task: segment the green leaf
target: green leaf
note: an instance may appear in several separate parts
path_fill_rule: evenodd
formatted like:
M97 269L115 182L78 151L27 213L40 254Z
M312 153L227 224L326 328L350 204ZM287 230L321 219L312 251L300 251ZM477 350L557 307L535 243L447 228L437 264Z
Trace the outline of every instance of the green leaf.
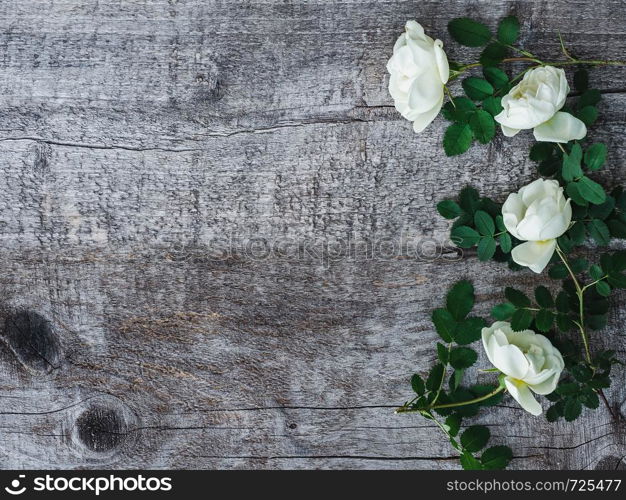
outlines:
M510 287L505 287L505 295L508 301L518 308L523 307L530 307L531 303L530 299L522 292L514 288Z
M559 262L551 266L548 272L549 277L557 280L567 278L568 274L567 268L563 264Z
M588 206L588 201L584 198L580 192L579 186L578 182L569 182L566 187L566 192L569 198L571 198L577 205L585 207Z
M570 267L575 274L578 274L587 270L589 266L589 262L586 259L582 258L578 258L570 261Z
M587 167L592 171L601 169L604 164L606 160L607 152L607 148L605 144L601 143L597 143L590 146L586 151L584 157L584 162Z
M606 327L608 320L608 314L599 314L597 315L587 315L585 318L585 324L592 330L600 330Z
M437 210L444 218L449 219L454 219L460 216L461 212L460 206L455 202L451 200L443 200L437 204Z
M612 219L607 222L610 232L611 236L622 239L626 239L626 223L623 222L617 219Z
M566 382L564 383L560 383L557 388L556 391L557 394L566 396L576 394L579 390L579 384L572 382Z
M565 314L557 314L557 325L559 329L563 332L567 332L572 330L576 328L576 324L574 322L570 317Z
M556 404L554 405L553 405L547 410L546 415L546 419L550 422L555 422L561 417L562 405Z
M421 377L417 374L414 374L411 379L411 384L413 389L415 393L421 396L425 393L425 386L424 382Z
M448 347L444 345L439 342L438 341L436 345L437 349L438 358L443 365L447 365L449 361L449 352Z
M574 398L568 398L565 403L564 412L564 417L566 421L570 422L578 418L582 411L582 404L578 399Z
M601 267L596 264L593 264L589 269L589 273L590 277L594 280L598 280L602 278L604 275L603 271L602 271Z
M463 320L471 310L474 304L474 289L472 285L469 281L463 280L454 284L447 295L446 302L448 311L451 313L452 317L458 321Z
M577 112L577 117L582 121L588 126L592 125L596 121L598 117L598 109L594 106L585 106Z
M586 391L581 395L580 399L583 405L591 409L597 409L599 406L599 398L597 394L593 391Z
M595 204L603 204L606 200L606 194L603 188L599 184L585 176L583 176L577 183L579 191L582 197L588 201Z
M450 355L449 360L452 367L456 369L463 369L468 368L476 362L477 358L477 353L473 349L466 347L456 347L450 351Z
M569 154L565 153L563 155L563 160L562 175L564 179L569 182L582 176L583 172L581 168L582 152L582 147L577 143L572 146L571 152Z
M583 243L585 239L586 235L586 230L584 224L581 222L575 222L573 226L571 227L567 233L570 238L571 242L575 245L579 245Z
M554 151L554 147L552 143L546 142L537 142L530 148L529 158L535 162L539 162L547 160L552 157Z
M444 149L447 156L453 156L461 154L468 150L471 144L473 138L471 129L468 124L455 123L449 126L446 130L443 141Z
M585 92L588 88L589 81L588 80L588 71L582 68L576 71L573 78L575 87L578 92Z
M469 214L473 217L474 212L477 210L480 203L480 199L478 191L470 186L465 186L467 187L462 188L459 195L459 203L463 210Z
M489 96L483 102L482 106L484 110L488 112L493 116L498 115L503 109L501 102L501 97Z
M430 372L425 385L427 390L432 391L436 391L439 389L444 373L444 366L439 363L434 365Z
M581 364L573 366L570 370L575 379L579 382L584 383L590 380L593 376L593 372L587 365Z
M472 454L467 452L463 452L460 457L460 462L464 470L482 470L483 467L480 461L475 458Z
M449 311L445 309L434 309L431 318L438 334L445 342L450 343L453 339L453 333L456 326L456 322Z
M487 81L492 84L494 88L498 89L502 88L507 85L509 81L508 77L505 72L498 68L493 66L483 67L483 74Z
M481 330L486 326L485 319L478 317L470 317L458 323L454 331L453 337L457 344L464 345L469 344L481 338Z
M483 467L488 470L498 470L506 468L513 456L512 451L508 446L495 446L485 450L480 459Z
M610 233L608 228L606 224L602 221L598 219L594 219L587 223L587 229L591 237L595 240L597 244L601 246L605 246L609 244L610 238Z
M505 253L505 254L510 252L512 249L512 241L510 236L508 233L504 233L499 236L500 249Z
M597 205L593 205L589 208L588 215L593 218L604 220L611 214L615 206L615 200L612 196L608 196L605 202L601 204Z
M453 39L460 44L470 47L478 47L487 44L491 38L491 34L488 28L483 24L464 17L451 20L448 24L448 30Z
M506 48L499 44L495 43L491 43L485 47L481 54L479 58L479 62L485 67L493 67L499 64L503 60L506 55Z
M525 330L529 328L531 324L533 319L533 315L531 311L527 309L518 309L513 315L511 321L511 327L514 331L518 331Z
M495 232L495 224L492 217L489 214L482 210L477 210L474 215L474 220L475 226L479 233L483 235L493 235Z
M448 426L448 431L450 435L455 436L457 435L460 429L461 422L461 418L456 414L451 414L453 415L448 416L445 421L445 425Z
M579 99L578 104L579 108L584 108L588 106L592 106L597 104L601 99L601 95L598 89L589 89L583 93Z
M519 35L520 27L519 21L516 16L507 16L499 23L497 36L499 41L504 44L508 45L512 45L517 39Z
M454 97L452 101L447 102L442 109L442 114L446 119L464 124L468 122L469 115L474 112L477 108L473 101L472 101L466 97Z
M535 322L537 329L543 332L548 332L552 327L555 319L555 315L552 311L545 309L541 309L537 314L536 319L535 317Z
M516 311L516 307L512 304L507 302L505 303L499 304L493 307L491 311L491 315L497 320L501 321L508 320L514 313Z
M489 143L495 135L496 128L494 119L491 114L483 110L479 110L470 116L469 124L475 137L480 143L485 144Z
M537 304L541 307L546 308L554 308L554 302L551 294L549 290L544 286L540 285L535 290L535 296Z
M473 100L482 100L493 94L494 90L493 86L486 80L480 78L474 77L469 77L464 79L462 83L462 87L469 98Z
M465 450L471 452L477 452L485 447L490 437L490 431L486 426L480 425L474 425L467 428L461 435L460 441Z
M565 291L561 291L557 294L556 301L556 307L559 312L565 313L569 312L570 308L570 300L567 293Z
M480 239L479 233L473 229L467 226L458 226L460 227L453 228L451 232L451 238L454 243L461 248L470 248L476 245Z
M595 287L597 292L602 296L607 297L611 294L611 288L609 284L605 281L602 281L597 283Z

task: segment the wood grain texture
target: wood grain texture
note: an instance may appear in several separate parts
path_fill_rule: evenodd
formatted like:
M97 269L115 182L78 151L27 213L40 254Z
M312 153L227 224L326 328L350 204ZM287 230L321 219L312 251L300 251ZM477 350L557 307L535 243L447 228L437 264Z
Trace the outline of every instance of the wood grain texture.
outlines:
M462 276L475 277L480 313L487 314L507 283L524 288L537 283L537 276L479 262L470 253L460 256L446 243L447 223L436 214L434 204L469 183L498 200L533 177L536 171L527 157L529 134L480 146L457 158L445 158L440 144L445 122L439 118L420 136L395 111L386 90L385 63L406 19L416 18L443 41L451 58L470 61L477 53L451 43L444 27L450 18L470 14L493 26L507 13L521 16L524 47L550 57L559 57L558 31L579 56L621 58L626 48L625 4L620 1L361 2L307 1L6 1L0 14L0 240L0 465L4 468L457 468L459 462L443 437L420 417L394 415L392 410L408 396L410 374L426 371L435 359L430 310L440 304L448 286ZM490 426L495 444L508 443L514 450L513 468L617 468L626 454L625 425L613 423L605 409L587 413L574 425L534 418L508 400L473 420ZM626 104L623 69L595 69L591 81L605 93L599 121L589 133L610 146L610 167L602 174L609 185L626 180L623 140ZM625 295L616 293L609 328L593 336L593 346L611 346L624 355ZM625 414L626 387L618 382L606 395Z

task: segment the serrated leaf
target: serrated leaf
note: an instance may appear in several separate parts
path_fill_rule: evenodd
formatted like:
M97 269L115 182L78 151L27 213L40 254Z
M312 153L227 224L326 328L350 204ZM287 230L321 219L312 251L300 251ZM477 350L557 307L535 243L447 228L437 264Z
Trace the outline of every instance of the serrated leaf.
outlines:
M608 196L604 203L590 206L588 211L588 215L593 218L604 220L612 213L615 206L615 202L614 197Z
M542 332L546 332L550 331L554 323L555 316L553 312L549 310L545 309L541 309L537 314L535 320L536 328Z
M446 300L447 309L455 320L460 321L464 319L471 310L474 304L474 289L471 283L465 279L454 284L447 295Z
M477 452L485 447L490 437L490 431L486 426L480 425L474 425L469 427L462 433L460 438L461 444L466 451L473 452Z
M546 415L546 419L550 422L555 422L561 417L562 405L554 404L556 405L553 405L547 410Z
M603 188L597 183L593 181L586 176L582 176L577 183L579 191L582 197L591 203L598 204L603 204L606 200L606 194Z
M574 398L568 398L565 403L563 415L566 421L570 422L578 418L582 411L582 404L578 399Z
M470 248L476 245L480 239L480 234L472 228L465 226L458 226L460 227L453 228L451 232L451 239L458 247L463 248Z
M444 366L439 363L432 368L426 381L425 385L427 390L432 391L436 391L439 389L444 373Z
M568 275L567 269L561 262L553 264L548 271L549 277L557 280L566 278Z
M503 109L501 102L501 97L489 96L484 100L482 105L483 109L489 113L493 116L498 115Z
M477 358L477 353L473 349L466 347L455 347L450 352L449 361L451 366L456 369L463 369L468 368L476 362Z
M601 169L604 164L606 160L607 152L607 148L605 144L601 143L597 143L590 146L586 151L584 157L584 162L587 167L592 171Z
M451 436L456 436L460 429L461 422L461 418L456 414L452 414L446 418L445 423L448 427L448 431Z
M598 409L600 401L598 396L596 392L591 391L587 391L581 395L580 399L583 405L584 405L588 408L593 409Z
M586 382L591 379L593 375L593 371L586 365L582 364L578 364L573 366L570 370L572 374L577 381L582 383Z
M504 304L499 304L493 307L491 311L491 315L497 320L502 321L507 320L513 315L516 310L516 308L513 304L509 303L502 303Z
M562 175L565 181L570 182L582 176L583 172L581 168L582 152L582 147L577 143L572 146L570 153L564 153L563 158Z
M579 391L580 387L578 383L572 382L563 382L565 383L560 383L556 389L556 393L560 395L566 396L575 394Z
M589 89L583 93L579 99L578 104L579 108L584 108L588 106L593 106L597 104L601 99L601 93L596 89Z
M595 287L597 292L602 296L606 297L610 296L611 292L611 288L609 284L605 281L601 281L597 283Z
M442 308L433 310L431 318L438 334L445 342L449 343L453 341L453 333L456 326L456 322L452 315L448 310Z
M554 150L554 144L547 142L537 142L530 148L529 158L535 162L539 162L547 160L552 157Z
M466 97L461 96L459 97L455 97L450 103L450 101L445 104L442 109L442 114L446 119L464 124L468 122L469 115L474 112L477 108L473 101L472 101Z
M491 34L488 28L483 24L468 18L464 17L451 20L448 24L448 30L451 36L456 42L469 47L478 47L487 44L491 38Z
M535 288L535 298L538 305L543 308L550 308L554 307L554 301L550 292L545 286L541 285Z
M490 142L495 135L496 128L494 119L492 115L486 111L482 110L478 110L470 116L469 123L475 138L482 144L486 144Z
M420 396L422 396L425 392L425 386L424 382L421 377L417 374L414 374L411 379L411 385L413 389L414 392Z
M508 16L501 20L498 27L498 31L497 36L499 41L504 44L508 45L512 45L517 39L519 35L520 26L519 21L516 16Z
M581 222L575 222L566 234L570 237L571 242L575 245L579 245L583 243L585 239L586 235L586 230L584 224Z
M473 137L471 127L467 124L456 123L449 126L446 130L443 141L444 149L447 156L453 156L461 154L467 151L471 145Z
M530 299L522 292L514 288L510 287L505 287L505 295L508 301L514 305L519 308L522 307L530 307L531 303Z
M493 94L494 88L487 80L475 77L469 77L464 79L462 83L462 87L469 98L473 100L477 100L481 101L486 98Z
M508 446L495 446L485 450L481 457L481 463L485 470L500 470L506 468L513 456L512 451Z
M533 320L533 315L531 311L527 309L518 309L513 315L511 319L511 328L515 331L520 331L525 330L529 328Z
M499 64L506 55L506 48L499 44L495 43L491 43L485 47L481 53L479 59L480 64L484 67L493 67Z
M570 300L567 293L564 291L560 291L557 295L555 303L558 311L562 313L567 313L570 309Z
M596 107L590 105L584 107L577 112L577 116L586 126L590 126L597 120L598 116L598 111Z
M463 210L469 214L473 217L474 212L478 209L480 203L480 199L478 191L470 186L465 186L467 187L462 188L459 194L459 203Z
M510 236L508 233L504 233L499 236L499 242L501 250L505 253L509 253L512 249L512 241Z
M623 222L617 219L611 219L607 221L611 236L622 239L626 239L626 223Z
M460 461L461 465L464 470L482 470L483 468L481 462L474 457L471 453L465 452L460 455Z
M598 245L603 246L607 246L610 240L610 233L608 228L606 224L602 221L598 219L594 219L587 223L587 229L590 235Z
M499 89L505 86L509 83L509 79L506 73L500 69L493 66L483 67L483 74L486 80L490 82L494 88Z
M478 317L470 317L458 323L454 331L453 336L456 343L460 345L464 345L469 344L481 338L481 330L486 326L485 319Z
M594 280L598 280L602 278L604 274L600 266L596 264L593 264L589 269L589 273L590 277Z
M578 182L574 181L568 183L566 187L566 192L569 198L571 198L577 205L585 207L588 206L588 202L582 195L579 188Z
M495 224L493 218L489 214L482 210L477 210L474 215L474 221L476 229L478 230L480 234L489 236L495 234Z
M437 210L444 218L449 219L453 219L458 217L461 213L461 209L459 205L455 201L451 200L443 200L437 204Z
M447 365L449 361L449 352L448 347L438 342L437 341L436 347L439 361L444 365Z

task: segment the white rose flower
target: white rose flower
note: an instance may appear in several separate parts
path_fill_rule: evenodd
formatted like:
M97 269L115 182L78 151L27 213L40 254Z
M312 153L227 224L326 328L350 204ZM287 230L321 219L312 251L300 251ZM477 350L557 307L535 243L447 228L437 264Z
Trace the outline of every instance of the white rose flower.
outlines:
M521 82L511 89L509 93L502 98L501 104L504 109L494 119L501 124L502 130L505 136L511 137L517 134L520 130L533 128L535 139L539 141L565 143L574 139L578 140L583 138L587 132L586 126L582 121L567 113L558 111L564 106L569 89L564 70L550 66L542 66L528 71L524 76Z
M442 107L444 96L444 85L449 79L449 67L447 57L442 48L443 44L440 40L434 40L425 34L422 26L415 21L408 21L405 26L406 32L400 36L394 46L393 55L387 63L387 69L390 74L389 91L393 99L396 108L404 118L413 122L413 130L418 133L424 130L434 119Z
M549 180L539 179L521 188L518 193L510 194L502 207L503 222L506 228L513 237L526 242L515 247L512 251L512 258L517 264L528 267L536 273L541 273L550 260L557 246L556 239L568 230L572 217L571 200L564 197L563 189L556 180Z
M537 394L546 395L554 391L564 366L563 358L559 352L546 337L529 330L514 332L508 322L496 322L490 327L482 329L482 337L483 345L490 362L499 370L506 375L504 381L506 388L513 398L527 411L536 416L542 413L542 409L530 390Z

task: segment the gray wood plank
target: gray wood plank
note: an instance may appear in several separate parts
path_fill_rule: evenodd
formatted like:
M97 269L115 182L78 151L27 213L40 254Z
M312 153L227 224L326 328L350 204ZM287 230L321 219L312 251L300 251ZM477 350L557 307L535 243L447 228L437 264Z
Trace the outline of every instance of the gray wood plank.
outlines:
M514 11L523 19L524 44L539 53L558 58L557 30L581 56L621 57L626 45L623 2L343 2L80 2L15 2L0 14L0 90L4 100L0 122L0 265L0 397L1 467L302 468L455 468L459 466L446 440L419 417L393 415L393 409L408 396L410 373L427 370L434 358L430 310L441 302L447 286L462 276L475 276L480 312L486 315L507 284L528 288L539 281L529 273L513 273L493 264L481 264L468 252L460 258L446 240L447 223L435 213L434 204L469 183L499 200L536 175L528 156L529 134L495 142L454 159L445 158L440 144L445 122L438 118L424 135L415 135L395 111L386 92L385 61L406 19L416 17L452 47L444 27L451 17L476 13L493 27L501 16ZM626 454L623 424L613 424L604 409L584 415L583 423L550 425L523 412L510 399L475 420L490 426L496 444L509 443L515 451L514 468L615 468ZM603 175L608 184L622 184L626 173L620 144L624 129L623 70L596 69L591 76L606 98L591 136L609 142L611 167ZM624 294L617 294L609 328L593 337L594 346L612 346L624 354ZM616 383L607 396L619 407L626 398L624 386ZM466 61L476 53L455 47L448 52ZM356 247L345 255L337 255L351 241Z

